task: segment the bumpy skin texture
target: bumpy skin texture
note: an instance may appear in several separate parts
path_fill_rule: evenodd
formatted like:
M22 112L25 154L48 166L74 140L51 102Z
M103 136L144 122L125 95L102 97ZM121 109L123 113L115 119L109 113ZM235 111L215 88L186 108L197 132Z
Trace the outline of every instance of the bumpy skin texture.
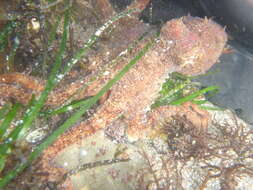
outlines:
M189 16L180 18L179 20L173 20L169 22L162 28L161 33L162 39L167 40L171 40L174 44L171 50L170 55L172 56L174 64L178 64L182 66L180 72L185 74L194 75L206 72L217 60L220 55L227 37L223 29L212 21L208 19L203 19Z
M127 127L127 135L130 140L136 140L146 135L144 131L148 131L152 126L150 126L153 122L152 112L147 112L150 106L154 101L157 96L162 84L169 73L176 71L192 75L203 73L213 65L218 59L222 51L227 40L226 34L222 28L211 20L196 18L188 16L178 19L174 19L166 23L161 30L161 34L160 39L146 55L111 89L111 93L109 97L105 102L91 118L74 127L68 132L64 134L50 147L45 151L42 157L41 166L45 171L52 171L51 176L52 181L57 173L56 169L52 170L50 163L56 155L66 147L74 143L77 143L86 136L91 134L99 129L103 129L110 125L121 115L123 115L123 121Z

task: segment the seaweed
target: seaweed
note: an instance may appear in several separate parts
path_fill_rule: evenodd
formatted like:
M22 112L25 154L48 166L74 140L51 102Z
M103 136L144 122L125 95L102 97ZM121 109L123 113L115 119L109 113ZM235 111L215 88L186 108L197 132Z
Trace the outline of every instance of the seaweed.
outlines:
M103 32L117 20L137 10L128 10L119 14L103 24L101 28L88 40L84 47L79 49L77 52L63 68L61 72L60 70L67 45L68 33L70 14L70 7L67 7L64 11L64 17L63 32L58 52L56 55L55 62L52 68L45 87L38 99L32 98L22 116L17 120L15 128L11 128L11 124L15 117L21 105L19 104L14 104L9 112L3 118L1 126L1 137L3 137L0 146L1 151L0 166L2 172L2 176L0 179L0 188L4 187L15 177L28 166L37 158L39 157L42 151L55 141L57 137L61 134L68 128L78 121L83 114L103 96L114 84L116 82L142 57L150 46L149 43L140 54L136 57L121 71L99 91L96 95L84 102L82 102L80 109L77 111L46 139L39 145L33 148L33 150L25 153L29 154L26 158L20 161L13 161L12 166L4 167L7 159L12 160L11 159L17 148L16 144L27 135L27 131L29 130L33 123L40 115L40 111L44 106L48 96L54 88L71 69L83 56L92 45L96 42ZM49 44L50 45L54 38L54 34L57 28L58 23L57 21L53 29ZM6 38L10 32L4 32L1 34L7 34L2 36ZM3 108L1 111L5 111ZM10 129L10 132L6 132Z
M163 83L162 88L159 94L159 96L151 107L154 108L161 106L170 105L181 105L186 102L192 102L199 105L204 109L217 109L219 108L204 106L204 105L207 101L202 98L204 94L211 93L217 93L219 88L218 86L209 86L201 89L200 90L198 85L193 82L192 81L193 77L191 77L175 72L174 72L170 74L168 79Z

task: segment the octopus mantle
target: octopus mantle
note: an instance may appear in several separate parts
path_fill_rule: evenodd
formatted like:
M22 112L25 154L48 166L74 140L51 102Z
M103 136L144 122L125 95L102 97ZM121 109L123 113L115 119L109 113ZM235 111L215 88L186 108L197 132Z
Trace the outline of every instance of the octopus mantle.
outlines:
M43 170L50 171L52 177L58 174L56 170L52 170L50 163L58 153L71 144L78 143L87 136L95 132L100 129L105 129L105 132L118 140L123 139L129 141L133 141L147 136L155 125L164 118L177 114L183 115L197 125L203 125L207 125L207 118L208 113L199 109L190 103L177 107L168 106L162 107L152 110L149 109L151 104L153 103L159 92L161 85L171 72L177 71L185 74L194 75L206 72L212 65L216 63L221 54L227 40L227 36L222 27L210 20L187 16L178 19L174 19L166 23L161 30L160 38L148 53L127 73L123 77L116 85L114 85L109 96L105 102L100 106L95 114L87 120L82 122L64 134L51 146L46 150L42 156L41 163Z

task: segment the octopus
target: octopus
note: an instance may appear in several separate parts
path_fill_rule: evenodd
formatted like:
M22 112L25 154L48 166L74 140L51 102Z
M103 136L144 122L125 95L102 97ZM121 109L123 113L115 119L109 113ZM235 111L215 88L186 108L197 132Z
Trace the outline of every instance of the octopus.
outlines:
M51 180L55 179L54 177L60 175L58 170L50 164L56 155L63 151L68 146L79 142L83 139L99 130L103 130L113 136L109 131L122 130L128 142L136 141L141 138L145 138L150 132L157 121L180 112L197 125L201 125L199 120L199 116L206 117L207 113L194 106L190 103L183 105L183 109L167 106L151 110L150 107L158 95L162 84L167 77L169 73L176 71L186 74L193 75L203 73L209 69L218 59L221 54L226 42L227 38L223 28L211 20L188 16L169 21L162 27L160 37L150 51L128 72L123 77L117 84L112 87L109 97L105 101L90 118L82 122L65 133L44 152L41 159L41 167L46 171L50 171Z
M208 121L208 113L189 102L179 107L165 106L150 110L150 107L158 96L161 86L170 73L174 72L178 72L189 75L196 75L204 73L213 65L217 62L220 55L221 55L227 40L227 36L224 28L209 19L205 19L189 16L173 19L164 24L160 32L160 37L146 54L112 87L108 96L98 108L96 112L86 120L81 122L62 135L48 148L42 154L39 164L40 171L48 173L47 181L55 181L62 175L63 169L55 167L52 163L55 157L66 148L71 145L79 143L88 136L100 130L104 130L107 135L118 140L123 140L126 142L133 142L149 136L155 126L162 120L176 114L183 115L188 119L198 126L207 125ZM99 80L85 91L86 95L95 94L108 79L113 77L125 64L121 63L110 71L109 75ZM0 82L5 82L12 79L7 76L0 77ZM39 83L34 86L40 86L38 93L43 90L43 84ZM58 96L52 96L47 103L53 102ZM31 88L32 89L35 82L33 79L29 79ZM75 84L78 89L83 81ZM28 95L22 99L29 99ZM116 132L119 131L120 135Z

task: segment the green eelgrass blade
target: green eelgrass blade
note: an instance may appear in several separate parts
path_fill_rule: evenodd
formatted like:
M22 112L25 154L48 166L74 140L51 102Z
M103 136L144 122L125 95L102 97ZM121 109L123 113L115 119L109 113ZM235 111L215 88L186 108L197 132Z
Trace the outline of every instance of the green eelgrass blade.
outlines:
M146 53L153 43L148 43L138 54L138 55L133 58L120 72L116 74L114 78L109 81L98 93L87 101L86 104L82 105L80 109L76 112L67 120L50 135L44 142L34 149L34 150L30 155L26 162L20 164L15 168L17 169L12 170L5 176L1 179L0 180L0 188L4 187L8 182L12 179L20 172L30 164L34 159L38 158L42 151L55 141L63 132L78 121L83 114L101 98L114 84L124 76L124 74L128 72L132 66L136 64L139 59Z
M166 80L166 81L162 86L162 90L158 93L160 93L160 97L151 105L152 110L153 109L157 107L167 105L176 100L177 100L182 97L183 91L189 86L190 82L189 77L175 72L170 74L170 78Z
M10 135L9 138L13 139L11 140L15 140L19 137L22 137L25 133L25 132L31 125L33 121L37 116L40 110L43 106L49 94L55 86L58 81L57 80L57 74L59 69L60 69L63 57L63 56L65 52L67 41L67 34L69 23L69 10L66 10L65 14L64 15L64 29L59 51L57 55L56 60L48 79L46 84L45 89L40 96L35 105L30 107L24 116L23 120L23 124L21 126L17 126Z
M10 105L9 104L5 104L0 110L0 120L3 119L9 110L10 109Z
M13 72L14 70L14 59L18 48L20 43L19 38L17 35L13 41L13 42L8 58L7 65L7 69L9 72Z
M60 107L56 109L50 110L46 112L42 112L41 115L44 116L50 116L63 113L67 112L80 107L88 102L90 98L83 100L75 101L67 105Z
M65 105L62 105L62 106L55 109L44 111L46 112L41 112L40 116L45 116L47 117L53 115L64 113L80 107L81 106L87 101L87 99L75 101L71 102L71 96L70 98L66 103L65 101ZM88 82L81 87L76 93L72 95L72 97L77 94L78 94L79 90L83 90L87 87L95 80L102 75L106 68L107 68L108 68L108 64L107 67L106 66L94 77ZM144 33L142 36L131 44L130 45L128 48L121 52L128 52L132 50L136 44L140 42L144 37L147 33ZM109 64L109 67L115 64L118 60L124 53L121 54L115 58L117 59L112 60L111 64ZM157 36L159 36L158 33Z
M57 55L56 60L48 79L47 82L45 89L40 96L36 102L35 104L33 100L33 104L26 112L22 120L22 123L15 128L6 139L4 143L0 145L0 154L6 154L11 144L12 143L18 139L18 137L22 137L25 133L25 132L31 125L33 121L37 116L40 110L43 106L46 100L48 95L54 87L57 81L56 79L56 75L60 67L62 62L62 58L65 52L67 40L67 34L69 22L69 10L66 10L64 16L64 25L63 36L61 42L59 51Z
M46 72L47 70L48 55L48 51L47 50L51 48L51 46L53 43L56 37L57 29L59 26L62 16L63 15L57 15L56 21L53 25L52 27L49 26L49 22L47 25L47 29L48 28L52 28L49 34L48 40L46 44L45 45L43 54L42 69L42 73L48 73Z
M13 30L17 27L19 23L16 21L9 21L4 28L0 33L0 52L2 52L5 48L8 42L8 37Z
M61 74L58 73L66 47L67 35L67 30L69 23L69 9L66 9L64 16L64 27L62 41L61 41L59 53L57 55L56 60L51 72L45 88L36 104L28 109L23 119L22 118L23 123L15 128L8 137L5 143L0 145L0 151L3 155L8 149L8 144L9 144L25 135L25 133L31 125L33 121L38 115L40 110L43 106L46 100L48 95L52 90L55 86L72 67L86 52L91 45L93 45L103 32L116 21L121 18L126 16L131 13L137 11L136 9L132 9L117 15L107 22L98 30L96 32L88 41L85 45L71 60L66 66L63 73Z
M0 155L0 174L3 169L4 169L6 161L6 155Z
M200 105L204 104L208 102L208 100L192 100L192 103L199 105Z
M43 106L47 98L47 97L58 81L57 80L57 75L61 65L63 56L65 52L67 41L67 35L69 23L69 10L68 8L65 12L64 17L64 26L62 39L60 45L59 51L56 58L55 63L49 76L45 89L42 93L37 101L35 100L32 101L32 106L27 111L24 116L22 120L23 123L17 126L16 127L10 134L6 139L5 143L1 144L0 147L0 154L2 155L6 155L9 149L12 142L16 140L17 140L17 138L24 135L26 130L30 127L33 121L37 116L40 110Z
M107 69L111 69L112 67L113 66L117 64L121 57L122 58L127 52L131 52L137 44L141 42L148 33L149 32L146 32L142 35L136 40L128 46L125 50L121 51L117 57L111 61L112 62L101 67L100 71L96 74L80 88L72 95L71 95L69 99L64 102L63 105L55 110L56 112L61 111L58 113L62 113L70 110L63 108L65 109L60 109L63 107L67 105L69 105L71 108L72 103L74 103L73 100L74 96L78 94L82 91L84 90L96 80L103 75L103 74ZM50 111L53 112L54 112L53 110L49 110L49 111L45 112L49 114ZM153 37L158 37L159 35L159 33L158 32L156 36ZM83 101L87 101L85 100L80 100ZM77 101L76 103L78 104ZM81 105L81 102L80 103Z
M49 48L50 48L50 47L55 39L56 37L57 29L59 25L61 20L61 16L59 15L58 17L57 15L56 22L52 27L52 29L49 35L48 44L47 44Z
M7 129L8 128L15 117L17 113L17 112L21 106L21 104L15 104L5 117L4 121L0 124L0 140L1 140L5 133Z
M96 31L94 35L91 36L91 37L84 46L84 47L80 49L66 65L61 74L61 76L63 76L70 71L72 67L77 61L81 59L81 58L87 51L98 39L105 30L115 22L121 18L122 18L134 12L136 12L139 10L135 9L131 9L117 15L108 21L104 24ZM45 113L47 116L47 113L51 115L52 114L62 113L66 111L69 107L68 106L64 106L54 111ZM79 103L73 107L78 107ZM81 105L84 103L80 102L80 106ZM87 100L81 100L85 102ZM43 116L43 113L42 114Z
M73 65L79 61L86 52L98 39L104 31L116 21L134 12L136 12L139 10L135 9L131 9L124 12L120 13L108 21L99 28L95 33L87 42L84 46L84 47L80 49L66 65L63 70L62 75L64 75L70 71Z
M180 105L188 101L192 101L195 98L199 97L199 96L204 94L210 91L217 90L218 90L218 86L210 86L205 88L192 93L193 94L191 94L187 96L174 101L170 102L171 105Z
M88 41L84 46L84 47L79 50L73 57L70 61L71 62L67 63L63 70L64 71L60 74L58 74L58 78L56 82L58 82L63 78L66 73L70 71L72 67L76 62L82 58L82 57L86 52L98 39L105 30L115 22L121 18L122 18L134 12L139 11L135 9L132 9L128 10L128 11L120 13L108 21L99 28L95 33ZM54 77L49 77L48 81L54 81L52 80L56 78ZM44 91L47 91L47 85L45 89ZM47 96L49 94L48 92ZM53 76L55 76L54 74ZM58 70L58 67L57 68Z

